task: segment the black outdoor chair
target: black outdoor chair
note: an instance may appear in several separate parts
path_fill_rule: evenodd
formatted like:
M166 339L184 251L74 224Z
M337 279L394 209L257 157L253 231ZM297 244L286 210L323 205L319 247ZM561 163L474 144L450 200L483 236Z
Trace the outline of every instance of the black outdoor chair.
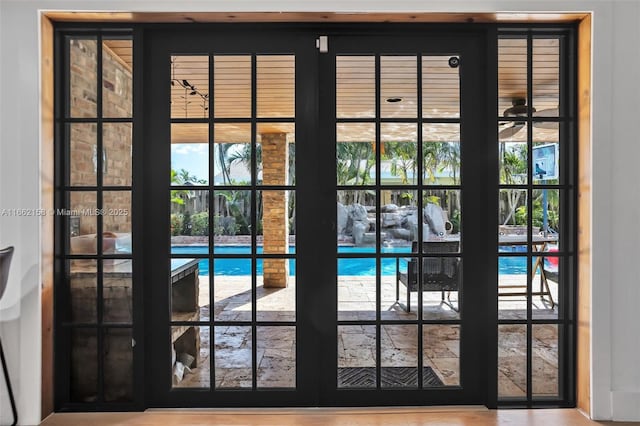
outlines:
M14 249L12 246L4 249L0 249L0 300L1 300L7 286L10 265ZM2 344L0 338L0 358L2 365L3 372L8 391L11 406L13 415L13 421L12 426L17 425L18 417L13 393L7 367Z
M459 291L459 286L461 274L459 257L423 257L423 268L422 291L442 291L442 302L458 313L458 308L454 307L450 300L450 291ZM417 258L396 258L396 303L403 308L406 312L410 312L410 293L419 291L418 268ZM459 253L459 241L423 241L423 254L432 254ZM407 288L407 301L406 306L400 302L400 282ZM408 262L406 272L400 272L400 260ZM417 253L418 244L414 241L412 245L412 253ZM447 292L447 296L445 300L445 292Z

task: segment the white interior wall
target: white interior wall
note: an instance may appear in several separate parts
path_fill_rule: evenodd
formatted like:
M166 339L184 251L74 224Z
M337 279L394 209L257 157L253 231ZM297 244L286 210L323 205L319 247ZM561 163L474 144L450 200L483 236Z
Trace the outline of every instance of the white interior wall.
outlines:
M39 205L39 31L38 10L199 11L235 11L444 12L593 11L593 156L594 160L592 188L593 192L592 333L592 415L596 419L640 420L640 333L638 329L640 296L633 259L640 258L639 228L640 196L637 192L637 160L640 149L636 130L639 88L637 77L640 73L640 7L635 0L554 1L550 0L526 1L510 0L498 1L450 0L446 2L431 0L329 0L301 3L294 0L237 0L232 3L221 0L196 1L94 0L0 0L0 208L36 209ZM37 424L40 417L40 389L41 333L39 287L40 232L36 218L0 216L0 245L14 244L17 248L9 282L11 292L0 307L0 328L17 396L22 424ZM0 423L9 422L10 413L4 386L0 382Z

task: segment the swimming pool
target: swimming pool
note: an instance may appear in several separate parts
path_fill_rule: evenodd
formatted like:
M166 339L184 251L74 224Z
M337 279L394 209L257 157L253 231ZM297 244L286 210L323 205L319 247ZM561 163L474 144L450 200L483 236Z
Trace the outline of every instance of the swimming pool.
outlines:
M364 276L375 275L375 259L361 258L338 259L338 275L347 275ZM246 275L251 275L251 259L216 258L214 262L214 275L229 275L233 276ZM526 274L526 257L499 257L499 274ZM251 246L215 246L214 250L216 254L251 254ZM172 246L172 254L207 254L207 247L201 246ZM396 275L396 259L382 259L381 263L382 275ZM338 253L375 253L375 247L355 247L341 246ZM202 259L199 263L199 274L206 276L210 275L208 259ZM384 249L384 253L410 253L410 247L389 247ZM289 259L289 275L296 275L295 259ZM257 274L262 275L263 260L259 259L256 263ZM258 247L257 253L262 254L262 247ZM290 247L289 252L294 253L295 247ZM509 248L509 252L514 251Z

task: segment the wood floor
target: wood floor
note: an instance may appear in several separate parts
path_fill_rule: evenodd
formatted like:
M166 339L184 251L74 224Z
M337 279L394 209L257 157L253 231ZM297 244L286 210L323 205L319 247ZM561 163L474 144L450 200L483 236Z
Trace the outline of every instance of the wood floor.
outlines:
M46 426L154 426L158 425L169 426L230 425L289 426L297 425L312 426L352 425L357 426L391 426L400 425L407 426L430 425L462 426L466 425L481 426L512 426L555 425L570 426L597 425L636 426L640 423L629 423L595 422L588 419L575 409L515 410L488 410L484 408L467 407L435 408L306 409L206 410L152 410L142 413L91 413L55 414L47 418L41 425Z

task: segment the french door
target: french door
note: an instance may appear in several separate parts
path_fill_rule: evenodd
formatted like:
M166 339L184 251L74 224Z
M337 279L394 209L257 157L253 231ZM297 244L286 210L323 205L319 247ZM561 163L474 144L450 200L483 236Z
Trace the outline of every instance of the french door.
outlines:
M491 134L487 110L485 36L484 32L377 31L335 27L322 34L307 27L256 27L237 25L209 30L152 30L145 32L144 205L147 212L144 228L145 312L145 378L149 406L261 406L490 404L495 393L495 323L495 255L497 245L493 215L497 172L487 166L495 157L486 142Z

